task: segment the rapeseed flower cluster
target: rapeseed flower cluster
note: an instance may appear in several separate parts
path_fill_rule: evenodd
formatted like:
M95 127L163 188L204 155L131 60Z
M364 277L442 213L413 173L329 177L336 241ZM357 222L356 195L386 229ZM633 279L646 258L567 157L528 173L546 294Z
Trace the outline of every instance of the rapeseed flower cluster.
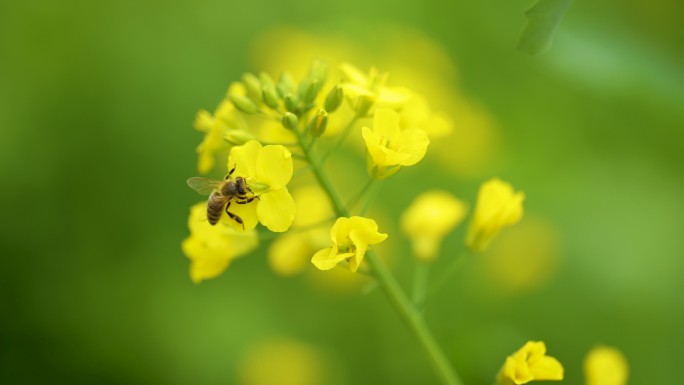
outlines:
M203 110L198 113L194 127L205 135L198 148L198 172L215 178L194 177L187 183L199 192L209 196L207 202L192 205L188 222L190 236L182 242L182 250L190 260L190 278L195 282L217 277L225 271L233 260L257 249L260 242L273 239L267 252L269 266L278 275L293 276L312 266L321 272L341 268L368 276L380 286L417 337L445 384L460 384L458 377L431 334L421 315L427 298L430 268L437 260L454 266L462 260L486 252L504 229L518 223L523 218L525 194L502 179L494 178L482 182L475 202L466 202L447 189L424 185L422 179L415 184L425 190L406 206L399 220L401 230L410 243L413 256L417 259L413 298L409 299L382 258L377 255L377 245L400 236L392 233L392 226L368 214L383 180L402 176L402 170L420 166L434 143L453 135L454 118L430 106L427 96L391 82L389 74L374 68L363 70L345 62L331 70L324 61L315 61L301 79L282 71L277 77L265 72L244 74L240 81L233 83L213 114ZM537 380L562 380L564 368L557 359L546 354L544 342L529 342L506 359L496 378L498 385L518 385ZM585 365L588 384L623 385L627 366L614 351L604 349L590 354ZM367 175L360 180L340 182L354 173L346 173L347 162L334 164L344 175L331 173L329 160L348 140L363 146L360 161L365 162ZM449 251L455 247L453 240L457 240L465 254L458 258ZM458 238L450 237L466 220L465 234ZM606 369L625 372L624 376L605 377ZM343 195L338 191L351 186L358 192ZM447 281L456 268L446 268L443 276Z

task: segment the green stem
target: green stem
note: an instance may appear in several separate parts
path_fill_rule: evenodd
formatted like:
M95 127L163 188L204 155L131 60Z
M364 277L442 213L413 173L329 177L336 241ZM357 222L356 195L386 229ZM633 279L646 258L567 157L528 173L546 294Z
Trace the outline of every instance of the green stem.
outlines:
M384 263L376 256L371 249L365 256L368 261L390 301L416 337L431 360L432 364L443 384L448 385L462 385L463 383L444 354L431 333L421 314L416 310L392 274Z
M429 271L430 267L428 263L421 261L416 258L416 265L414 279L413 293L412 300L417 312L423 315L424 311L424 307L426 300L428 283Z
M354 208L354 207L358 202L374 183L376 180L373 178L369 178L369 179L359 192L357 192L348 202L346 207L351 210Z
M380 185L380 181L373 179L373 181L377 181L377 183L372 183L368 192L368 195L359 213L361 216L365 215L370 208L371 204L374 200L376 194L379 189Z
M453 274L459 269L470 255L468 252L464 252L463 254L455 258L452 262L443 272L437 279L428 292L424 302L426 302L436 295L451 279Z
M462 385L462 382L434 338L421 315L415 308L391 272L382 260L376 256L373 251L369 250L365 257L377 279L391 303L416 337L430 359L432 364L443 384L448 385ZM311 169L322 188L328 196L335 212L338 217L349 217L349 212L322 167L322 162L315 158L312 149L305 147L303 134L296 132L303 152L308 159Z

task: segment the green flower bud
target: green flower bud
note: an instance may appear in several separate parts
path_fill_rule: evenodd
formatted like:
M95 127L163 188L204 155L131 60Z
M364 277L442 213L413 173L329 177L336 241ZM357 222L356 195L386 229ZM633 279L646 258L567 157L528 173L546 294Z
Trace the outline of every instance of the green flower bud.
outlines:
M229 99L238 110L244 113L249 114L255 114L258 109L256 104L248 97L240 95L229 95Z
M327 126L328 120L328 114L324 109L319 109L316 114L309 122L307 126L307 130L309 134L315 137L320 137L325 131Z
M295 130L297 129L298 123L298 119L296 115L290 112L285 112L282 119L282 124L286 129Z
M262 90L263 96L263 100L266 105L272 109L277 109L278 107L278 103L279 101L278 96L273 86L269 86L265 85L264 86Z
M273 79L269 74L265 72L261 72L259 75L259 78L263 87L271 87L275 89L276 85Z
M297 98L293 93L289 93L284 96L284 100L285 106L287 110L294 113L298 112L299 102Z
M328 66L326 62L319 60L313 62L309 72L308 78L314 80L318 82L319 86L319 90L327 78L327 74Z
M338 85L331 89L326 98L325 103L325 110L331 113L338 109L342 103L344 94L343 93L343 88L339 85Z
M287 94L295 92L296 88L294 79L290 73L286 72L282 72L279 78L279 81L276 89L281 98L284 98Z
M262 101L262 88L261 81L254 74L250 73L245 73L242 77L243 82L246 88L248 96L253 100L258 103Z
M247 131L243 130L228 130L224 136L224 140L233 145L242 145L251 140L255 139L254 135Z
M367 116L369 111L373 106L375 102L375 95L368 93L370 94L363 94L359 95L355 101L353 108L355 112L357 117L363 117Z
M315 101L319 91L320 85L319 81L315 79L311 81L307 79L300 84L300 96L303 101L307 105Z

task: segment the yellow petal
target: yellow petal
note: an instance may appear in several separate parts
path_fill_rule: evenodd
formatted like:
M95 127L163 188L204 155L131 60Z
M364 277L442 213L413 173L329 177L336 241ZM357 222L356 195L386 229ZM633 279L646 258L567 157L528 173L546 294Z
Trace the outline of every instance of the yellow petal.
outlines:
M256 163L256 172L255 177L258 182L268 184L272 190L282 189L291 179L293 172L293 164L291 152L281 145L267 145L261 149L258 155Z
M379 233L377 223L373 220L368 218L356 216L352 216L350 219L350 224L351 230L349 234L354 233L358 235L359 241L368 244L376 244L385 240L388 235L383 233Z
M400 134L399 115L394 110L386 108L378 108L375 113L373 124L373 130L375 134L384 137L388 140L393 140Z
M349 82L362 87L368 87L368 80L365 74L356 67L348 63L344 63L340 65L340 69L343 75Z
M340 262L345 260L353 255L352 253L346 253L338 254L334 252L334 248L327 248L319 251L315 253L311 260L312 263L320 270L329 270L336 266Z
M530 365L530 370L536 381L537 380L562 380L564 375L562 366L560 362L554 357L544 356Z
M507 357L503 367L498 376L497 381L498 385L524 384L533 380L534 378L530 372L529 368L525 362L520 362L512 357Z
M191 235L183 241L181 246L184 253L191 261L190 274L192 279L195 283L220 275L228 266L231 260L243 255L258 247L258 237L254 231L246 232L238 232L220 222L213 226L206 221L206 202L192 206L188 224Z
M364 140L366 144L367 149L373 161L376 165L383 166L387 165L387 150L384 146L382 142L382 137L374 132L368 127L362 127L362 135Z
M252 140L240 146L236 146L232 147L227 165L229 171L235 166L237 166L233 176L249 177L253 178L256 176L257 164L257 159L262 147L260 143L254 140Z
M198 256L191 260L190 271L191 280L195 283L199 283L204 280L214 278L223 273L228 268L231 258L201 257L199 256L203 252L203 248L199 245L199 241L195 239L189 238L183 242L182 247L184 253L189 256Z
M347 242L347 236L349 235L350 227L350 222L349 218L343 217L339 217L333 225L330 232L331 239L336 246L345 245Z
M424 158L425 155L430 142L426 132L420 129L408 129L401 131L400 135L389 145L395 152L405 155L403 159L399 160L397 164L408 166L414 165Z
M382 87L379 91L377 101L378 106L388 107L391 108L396 109L400 108L412 97L413 93L408 88L402 87Z
M296 208L292 197L286 188L270 191L261 195L260 200L257 206L257 216L260 222L270 230L274 232L283 232L288 230L294 220Z

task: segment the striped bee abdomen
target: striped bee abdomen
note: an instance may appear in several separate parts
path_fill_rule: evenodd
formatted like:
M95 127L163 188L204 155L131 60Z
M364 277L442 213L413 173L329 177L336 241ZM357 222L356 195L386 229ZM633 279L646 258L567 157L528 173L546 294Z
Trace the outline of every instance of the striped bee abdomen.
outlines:
M225 196L218 192L212 192L208 200L207 205L207 219L211 225L215 225L220 220L222 213L224 204L229 200Z

